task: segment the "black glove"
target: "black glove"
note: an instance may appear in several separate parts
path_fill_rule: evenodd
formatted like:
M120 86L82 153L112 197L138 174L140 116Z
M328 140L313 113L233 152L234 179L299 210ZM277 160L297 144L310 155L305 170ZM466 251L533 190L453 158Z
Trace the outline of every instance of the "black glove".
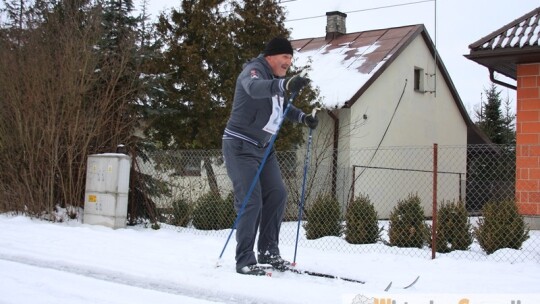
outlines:
M284 83L285 91L292 95L293 94L298 92L311 81L307 78L302 77L298 75L296 75L285 79Z
M318 123L318 119L317 117L312 115L313 114L309 114L309 115L304 116L304 124L310 128L310 129L314 129L317 127Z

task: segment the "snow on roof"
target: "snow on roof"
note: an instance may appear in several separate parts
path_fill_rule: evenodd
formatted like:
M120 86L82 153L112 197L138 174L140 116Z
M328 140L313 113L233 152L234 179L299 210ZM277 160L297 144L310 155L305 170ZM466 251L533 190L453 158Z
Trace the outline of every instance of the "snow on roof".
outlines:
M304 66L310 66L308 72L308 76L312 81L314 86L319 88L322 99L323 107L328 108L342 107L346 101L352 98L359 88L363 86L385 61L385 60L380 61L375 68L368 73L359 72L360 68L368 59L366 55L374 52L380 45L375 42L374 44L356 48L351 48L348 43L332 48L329 43L318 49L302 52L298 52L295 57L295 65L299 67Z
M296 51L294 64L298 68L309 66L308 76L312 81L312 85L319 88L323 107L328 109L339 108L350 102L354 103L357 93L374 77L380 73L385 66L411 38L414 34L423 29L423 25L408 26L351 33L328 38L323 37L303 39L291 41Z
M540 42L540 6L527 14L513 21L474 43L469 46L471 49L480 50L503 48L521 48L529 46L539 46Z
M539 7L507 24L475 42L469 45L470 53L464 56L488 68L491 73L496 72L512 79L517 80L517 68L518 64L535 63L540 62L540 7Z

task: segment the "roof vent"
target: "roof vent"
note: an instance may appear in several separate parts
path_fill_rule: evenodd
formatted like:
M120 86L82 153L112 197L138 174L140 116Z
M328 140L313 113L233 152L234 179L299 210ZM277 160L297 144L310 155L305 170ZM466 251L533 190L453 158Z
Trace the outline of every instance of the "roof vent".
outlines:
M346 34L346 20L347 14L338 11L326 12L327 19L326 32L326 39L332 39L341 35Z

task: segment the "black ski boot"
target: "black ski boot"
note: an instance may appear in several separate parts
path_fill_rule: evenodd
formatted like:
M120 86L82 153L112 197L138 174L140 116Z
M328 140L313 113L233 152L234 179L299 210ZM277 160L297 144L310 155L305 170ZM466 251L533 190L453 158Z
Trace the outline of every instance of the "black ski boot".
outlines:
M239 268L236 269L237 273L246 275L250 275L263 276L267 275L267 273L264 269L259 266L254 264L255 265L249 265Z
M291 264L290 262L283 259L279 254L269 255L263 254L259 254L258 259L258 263L261 264L268 264L272 266L275 269L279 271L285 271L291 268Z

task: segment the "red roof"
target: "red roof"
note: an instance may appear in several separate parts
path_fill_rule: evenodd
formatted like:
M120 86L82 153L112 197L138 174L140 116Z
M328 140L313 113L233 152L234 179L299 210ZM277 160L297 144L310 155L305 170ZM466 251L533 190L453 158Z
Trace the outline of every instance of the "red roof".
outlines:
M346 47L350 49L355 49L371 45L378 44L377 50L365 56L353 52L349 52L349 56L345 58L347 60L354 56L362 56L365 60L358 71L366 74L371 72L374 67L378 65L381 61L395 53L401 46L405 44L408 40L422 25L412 25L403 27L375 30L345 34L327 41L324 37L303 39L291 41L294 48L299 52L321 49L326 46L325 52L335 49Z

